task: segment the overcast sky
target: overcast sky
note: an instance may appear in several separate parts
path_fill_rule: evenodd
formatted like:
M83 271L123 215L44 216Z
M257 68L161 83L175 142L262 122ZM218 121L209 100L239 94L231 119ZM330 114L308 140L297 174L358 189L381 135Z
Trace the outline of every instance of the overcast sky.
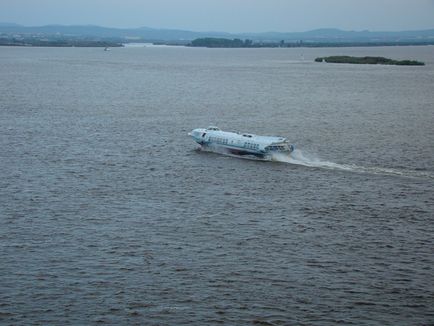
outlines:
M250 32L277 31L286 32L311 30L318 28L338 28L348 30L359 30L390 31L434 28L434 0L0 0L0 22L10 22L25 25L66 24L91 24L112 27L140 27L169 28L202 31Z

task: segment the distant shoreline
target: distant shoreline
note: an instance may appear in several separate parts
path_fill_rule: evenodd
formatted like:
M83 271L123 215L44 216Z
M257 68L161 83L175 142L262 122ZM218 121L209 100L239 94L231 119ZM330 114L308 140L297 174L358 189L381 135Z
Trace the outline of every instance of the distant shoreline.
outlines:
M99 41L77 40L64 39L60 40L41 39L29 40L16 40L0 39L0 46L5 46L28 47L100 47L104 48L109 47L122 47L123 45L122 43L106 41Z
M363 47L383 47L416 46L434 46L434 43L402 43L392 44L388 43L382 44L361 43L341 44L342 43L337 44L325 43L317 44L285 46L285 47L264 44L256 46L244 47L221 47L193 46L182 44L164 43L158 42L154 43L144 42L142 46L138 46L137 41L134 46L129 46L128 43L110 43L66 44L38 43L27 43L23 44L19 43L4 43L0 42L0 47L8 47L55 47L59 48L78 47L84 48L89 47L109 48L122 47L151 47L155 48L160 47L187 47L191 48L230 49L249 49L272 48L279 48L283 49L296 48L340 48ZM152 45L145 45L150 44Z
M371 42L373 41L365 42L361 41L349 42L333 42L329 41L323 42L310 42L306 41L286 42L282 40L279 42L260 42L247 39L243 40L239 39L213 38L198 38L185 45L191 47L222 48L314 48L337 47L368 47L391 46L413 46L434 45L434 40L430 41L405 41ZM169 42L165 42L161 44L169 44ZM175 43L170 45L176 45Z
M129 44L148 46L177 46L205 48L306 48L330 48L361 47L423 46L434 45L434 40L430 41L415 41L385 42L364 42L360 41L352 42L310 42L306 41L288 42L283 41L277 42L269 42L254 41L247 39L243 40L239 39L211 38L202 38L191 41L184 40L180 41L151 41L143 40L143 42L125 42L125 40L115 39L110 39L92 40L92 39L48 37L38 38L0 38L0 46L35 47L111 47L129 47Z

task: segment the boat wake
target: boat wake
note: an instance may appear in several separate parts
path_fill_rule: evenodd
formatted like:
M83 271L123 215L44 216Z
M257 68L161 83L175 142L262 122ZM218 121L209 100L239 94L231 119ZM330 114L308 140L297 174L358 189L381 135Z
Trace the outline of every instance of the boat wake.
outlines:
M271 161L291 164L314 168L361 173L381 175L399 176L417 178L434 179L434 173L427 171L379 167L366 167L354 164L341 164L323 160L317 157L316 155L302 151L303 150L296 149L290 154L281 154L277 153L273 155L271 159L267 158L259 158L252 155L242 155L242 156L229 153L225 148L217 147L207 147L205 148L198 148L198 151L208 152L222 154L228 156L251 160L262 161Z
M303 151L296 149L289 155L277 154L273 156L273 161L299 165L316 168L345 171L362 173L386 175L391 175L408 177L425 178L434 179L434 173L427 171L422 171L402 169L379 167L366 167L354 164L340 164L328 161L325 161L320 159L314 155L310 154L305 154Z

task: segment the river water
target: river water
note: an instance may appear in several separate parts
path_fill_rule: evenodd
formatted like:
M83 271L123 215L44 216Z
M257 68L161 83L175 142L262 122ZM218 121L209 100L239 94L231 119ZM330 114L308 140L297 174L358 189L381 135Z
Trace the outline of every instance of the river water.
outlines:
M174 47L117 48L107 52L99 48L0 48L0 323L7 325L86 325L101 324L126 325L432 325L434 321L434 89L434 46L416 47L289 49L209 49ZM221 129L287 137L297 148L292 157L274 163L236 158L197 150L197 145L186 135L190 129L218 125ZM382 56L425 61L426 66L414 67L315 63L314 57L338 54Z

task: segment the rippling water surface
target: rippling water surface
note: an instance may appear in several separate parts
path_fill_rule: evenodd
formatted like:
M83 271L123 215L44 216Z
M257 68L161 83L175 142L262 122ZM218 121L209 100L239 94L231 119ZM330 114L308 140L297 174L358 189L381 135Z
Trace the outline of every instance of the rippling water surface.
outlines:
M434 321L434 217L434 47L414 47L318 49L202 49L176 48L120 48L107 52L94 48L1 48L0 58L0 323L5 325L132 324L155 325L262 325L432 325ZM297 149L293 156L268 163L199 151L186 132L213 124L225 129L288 137ZM314 57L334 54L374 55L426 61L426 67L345 65L313 63Z

